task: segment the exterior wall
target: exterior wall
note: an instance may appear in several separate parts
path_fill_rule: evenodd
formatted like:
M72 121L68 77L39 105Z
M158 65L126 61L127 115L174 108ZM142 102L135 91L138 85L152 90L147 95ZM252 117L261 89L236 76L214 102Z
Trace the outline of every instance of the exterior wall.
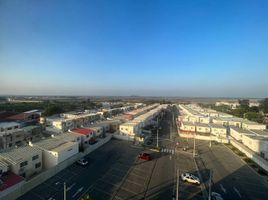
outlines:
M24 139L24 135L25 135L24 131L20 129L16 129L10 132L7 132L0 137L0 150L3 149L10 149L15 147L16 146L20 146L25 143Z
M195 132L196 130L195 129L195 125L183 125L183 123L180 129L184 131Z
M134 131L135 127L134 125L120 125L120 133L124 135L134 135Z
M68 159L79 152L79 147L78 143L72 143L73 145L67 148L65 148L58 152L58 163L60 163Z
M229 121L229 125L231 126L235 126L241 128L242 126L242 122L236 121Z
M226 135L227 133L227 129L225 128L215 128L211 127L211 133L215 135L227 136Z
M10 168L12 172L18 175L25 176L23 177L28 178L34 174L35 174L41 171L42 169L42 155L41 151L34 154L32 154L21 160L21 162L15 164L9 163L11 164L10 167L12 168ZM27 161L27 165L23 167L19 166L22 165L20 164L24 162ZM38 158L34 160L33 161L33 156L35 156L38 155ZM36 164L39 164L40 162L40 166L38 167L36 167Z
M228 121L227 120L217 119L212 119L212 122L216 124L225 125L229 124L228 123Z
M192 123L199 122L199 117L197 116L189 116L189 122L194 122Z
M242 123L242 128L246 129L255 130L265 130L266 129L266 125L262 124L252 124Z
M196 132L203 133L210 133L211 132L210 127L208 127L196 126Z
M231 128L230 129L230 134L234 139L238 141L242 141L243 136L242 133L240 133L235 130Z
M210 123L210 118L208 117L200 117L199 120L200 123L206 123L206 124Z
M257 153L260 153L261 146L259 145L261 145L261 141L259 140L257 140L245 135L242 139L242 143L246 146L253 151Z

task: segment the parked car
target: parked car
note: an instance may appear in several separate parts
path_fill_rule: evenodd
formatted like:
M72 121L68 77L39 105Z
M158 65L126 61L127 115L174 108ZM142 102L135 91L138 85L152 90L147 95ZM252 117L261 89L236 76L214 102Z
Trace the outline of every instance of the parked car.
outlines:
M211 200L224 200L221 194L214 192L212 192L211 195Z
M140 153L138 157L139 159L143 160L147 160L147 161L151 160L151 158L150 154L146 153Z
M185 181L191 183L198 184L199 186L200 182L200 179L192 174L190 173L183 173L181 174L181 178L185 183Z
M84 166L88 165L88 161L84 158L82 158L80 159L76 162L78 165Z

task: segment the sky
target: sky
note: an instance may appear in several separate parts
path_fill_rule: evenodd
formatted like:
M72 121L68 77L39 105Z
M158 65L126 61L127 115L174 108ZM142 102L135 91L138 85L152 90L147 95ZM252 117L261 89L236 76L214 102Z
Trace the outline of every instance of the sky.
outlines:
M268 96L268 0L262 0L158 0L78 0L47 0L43 1L29 0L0 0L0 95L80 95L127 96L131 95L150 96L207 97L251 97L259 98Z

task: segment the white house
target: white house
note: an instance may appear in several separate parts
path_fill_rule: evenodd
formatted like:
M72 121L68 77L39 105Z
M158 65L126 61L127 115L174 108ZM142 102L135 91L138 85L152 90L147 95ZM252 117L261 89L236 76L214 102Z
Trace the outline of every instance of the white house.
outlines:
M258 136L248 135L244 135L243 140L242 138L242 143L250 149L263 157L263 158L268 159L268 138L266 137Z
M266 125L264 124L259 124L259 123L247 120L244 120L242 123L242 127L243 129L258 130L264 130L266 129Z
M215 135L216 136L226 137L227 132L227 128L222 125L218 124L209 124L209 125L211 128L211 134Z
M26 178L30 177L35 174L40 172L42 169L42 151L39 149L34 147L28 146L23 146L25 147L14 148L0 154L0 158L1 158L10 165L10 168L12 172L18 175L22 176Z
M51 138L43 140L35 143L30 143L30 145L39 149L42 150L43 154L44 167L47 169L48 168L55 166L71 157L79 152L79 143L77 142L68 142L61 139L55 138Z
M180 130L183 132L183 131L188 132L195 132L195 130L196 128L194 123L190 122L181 122Z
M196 132L201 133L210 133L211 131L211 129L209 125L204 123L195 123L196 127Z
M255 134L251 131L239 128L235 126L230 126L230 136L234 138L236 140L242 142L243 138L245 135L254 136Z

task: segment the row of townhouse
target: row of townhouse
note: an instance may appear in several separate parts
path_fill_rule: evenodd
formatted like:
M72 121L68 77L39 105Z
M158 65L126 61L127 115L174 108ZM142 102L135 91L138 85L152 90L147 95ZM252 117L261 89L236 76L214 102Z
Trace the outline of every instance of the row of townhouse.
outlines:
M180 116L178 117L179 122L186 122L201 123L205 123L209 124L210 123L222 125L227 126L236 126L245 129L259 130L263 130L267 128L265 124L260 124L255 122L240 118L227 114L219 112L209 109L202 108L197 105L193 104L189 104L191 105L179 105Z
M88 126L92 123L100 119L101 118L101 114L99 113L88 113L82 112L84 113L65 113L60 115L62 116L58 117L55 117L41 118L41 123L45 123L46 125L51 127L57 129L61 130L63 132L67 131L70 129L76 128L79 127Z
M240 142L256 153L260 155L262 157L266 159L268 159L268 131L262 130L255 130L243 129L238 127L232 126L230 126L230 136L234 139Z
M149 111L159 106L159 104L151 104L153 105L149 105L145 107L131 111L132 112L125 112L124 115L128 118L126 119L132 120L137 117L144 114Z
M0 122L0 152L6 149L9 149L24 145L26 143L30 141L37 141L41 139L42 137L42 127L37 125L33 125L22 127L21 128L21 124L14 122Z
M156 122L155 119L159 114L161 111L167 108L167 105L158 105L157 107L139 116L128 122L121 124L119 128L121 136L122 135L128 136L132 138L143 134L143 128Z
M202 123L194 122L196 123L190 122L181 122L180 130L181 132L194 133L198 133L205 134L209 135L210 134L220 137L226 137L227 135L227 129L225 126L218 124L206 123Z

